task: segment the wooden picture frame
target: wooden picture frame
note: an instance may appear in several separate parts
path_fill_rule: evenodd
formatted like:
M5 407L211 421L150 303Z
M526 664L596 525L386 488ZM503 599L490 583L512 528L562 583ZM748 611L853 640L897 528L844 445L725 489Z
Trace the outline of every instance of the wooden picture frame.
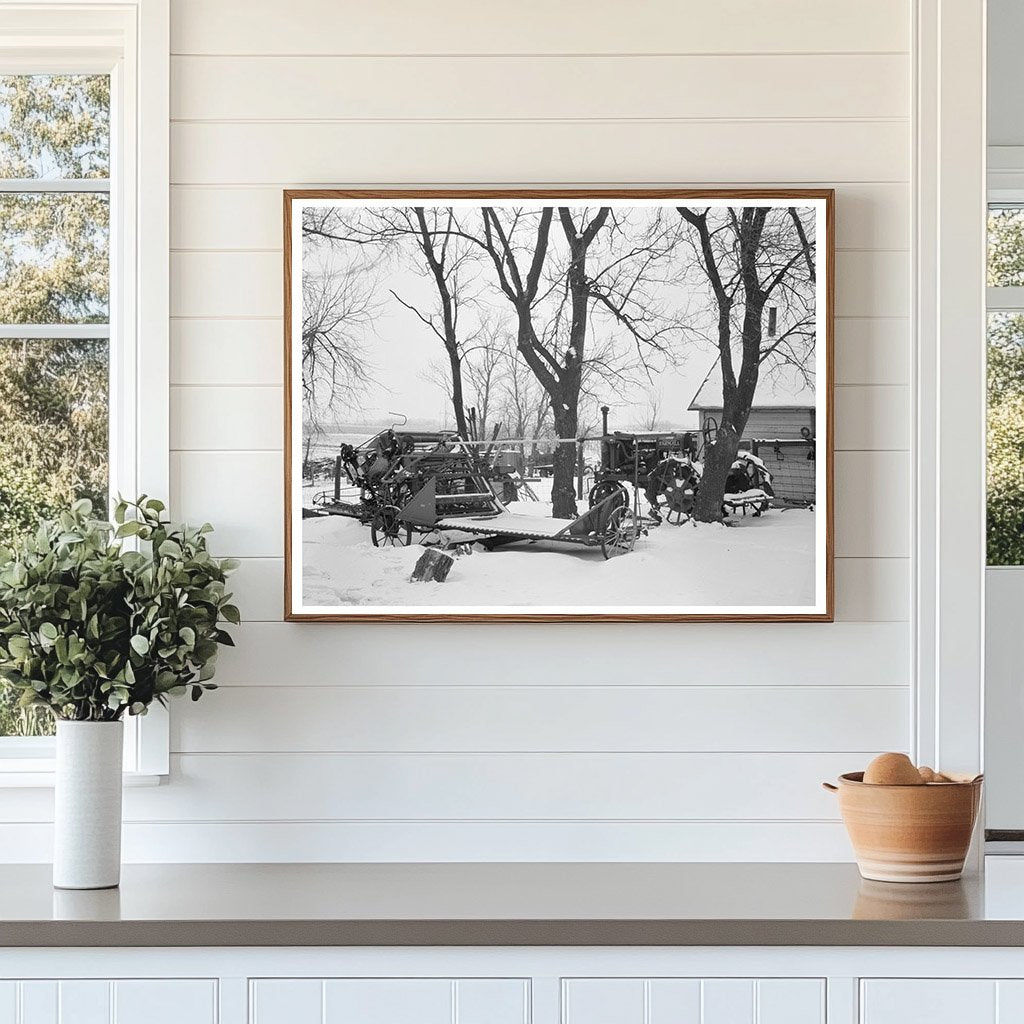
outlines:
M832 622L834 617L834 508L833 507L834 460L834 191L830 189L388 189L388 190L302 189L284 191L285 435L284 477L285 476L285 619L289 621L319 621L319 622ZM514 517L517 513L510 511L498 495L498 482L495 476L499 456L494 454L496 448L504 444L499 434L496 441L487 447L488 437L464 438L465 446L447 439L440 447L443 449L442 466L455 466L448 475L470 472L456 459L475 458L474 464L482 466L485 452L487 456L486 478L474 476L457 487L440 472L431 492L425 487L426 473L419 473L418 479L402 492L400 513L386 511L394 506L382 504L385 500L374 490L369 501L377 509L372 522L367 518L372 510L356 495L367 496L365 487L360 492L355 483L345 482L351 491L350 500L341 500L339 481L342 480L342 471L365 483L362 467L369 464L369 448L357 448L353 454L344 456L351 461L342 466L342 455L335 455L335 480L332 495L329 485L324 492L328 496L316 507L314 498L303 498L302 473L306 471L314 476L325 470L326 458L315 460L309 455L314 449L308 435L303 449L303 424L309 422L310 408L319 409L324 400L320 379L307 372L308 339L316 337L316 331L308 328L307 320L303 320L303 302L301 300L303 285L309 280L321 281L331 275L332 281L337 279L332 268L329 273L326 262L303 276L303 212L308 218L307 233L311 236L316 217L335 217L337 222L363 224L358 218L370 215L364 211L373 211L373 217L383 217L377 211L398 211L401 224L409 224L409 252L416 246L415 236L420 222L411 218L417 208L437 219L441 211L465 210L456 217L450 214L445 222L436 219L423 227L424 239L444 238L448 243L454 237L453 223L461 223L460 218L474 217L483 225L475 235L466 230L466 246L480 246L489 239L496 246L495 238L502 238L502 217L510 225L510 232L521 230L521 223L537 224L537 240L542 232L544 219L548 216L551 223L564 225L566 244L571 250L573 225L578 221L577 240L597 221L597 213L588 221L584 211L611 209L610 222L628 225L638 217L642 227L634 227L633 230L655 231L651 218L660 218L662 211L677 210L683 218L683 209L699 219L699 209L705 209L705 226L715 227L706 231L715 247L726 231L731 231L737 240L745 230L749 240L754 229L750 225L757 224L761 209L768 212L759 220L762 225L770 225L774 235L762 226L768 237L777 237L777 261L771 263L772 272L767 281L773 281L776 273L782 273L782 265L792 259L795 268L799 258L793 238L799 239L807 265L799 282L791 285L783 278L784 287L797 297L792 302L803 302L802 334L794 328L776 325L776 315L766 302L758 315L761 317L760 347L757 366L768 359L770 346L780 331L792 331L792 338L800 338L804 355L792 358L777 371L780 375L797 374L804 381L813 380L813 402L804 393L799 406L771 406L792 412L794 408L809 414L809 428L803 426L798 437L738 438L739 449L727 479L731 481L741 461L750 483L760 485L741 492L726 492L726 496L748 504L734 505L730 511L735 520L741 519L741 513L758 514L760 509L767 509L757 528L766 536L762 543L753 531L735 537L753 545L757 541L765 546L750 548L753 565L759 562L762 553L766 564L773 564L782 568L777 572L794 594L808 592L805 576L809 572L806 565L794 568L792 581L785 561L778 561L779 544L770 535L772 521L799 532L801 548L806 551L808 531L813 530L813 563L810 572L813 578L812 601L792 603L789 600L778 605L727 603L720 612L715 610L718 605L666 604L663 600L653 605L611 605L612 604L545 606L538 610L533 604L481 605L479 608L455 602L430 605L353 603L324 604L321 600L308 599L304 590L302 547L307 534L303 532L309 522L309 532L345 527L345 544L358 545L359 564L365 567L368 554L362 539L353 540L352 527L372 532L374 543L379 539L384 545L390 538L399 547L408 534L446 542L449 536L468 551L475 540L496 544L496 549L475 560L456 561L456 566L514 564L494 561L502 557L502 551L564 550L567 556L575 558L573 567L581 563L580 557L590 558L595 566L602 555L592 558L593 550L607 542L613 550L619 541L623 548L629 543L628 531L633 530L634 548L624 555L634 559L642 541L651 537L652 530L647 530L647 538L641 537L642 523L654 523L653 517L666 510L671 503L661 504L672 488L676 488L671 499L694 515L694 502L699 501L700 483L706 482L708 473L714 471L714 459L710 471L693 454L696 449L685 449L687 434L700 434L705 440L703 451L706 454L711 450L712 442L706 441L710 435L717 440L726 435L728 422L724 407L721 414L722 424L714 418L715 406L698 407L695 404L706 387L708 396L715 393L714 367L722 374L722 358L720 353L692 402L689 411L695 411L699 418L693 428L678 424L673 418L670 423L672 430L626 431L627 443L619 446L614 430L607 426L607 412L600 437L590 434L576 443L580 492L583 490L585 475L589 471L585 460L597 446L602 463L594 464L593 481L604 481L606 475L615 473L607 468L611 459L633 459L623 474L614 478L625 494L614 496L607 506L598 503L592 516L578 528L593 527L585 541L572 540L564 529L561 538L544 532L548 527L542 525L540 534L531 535L528 530L521 534L494 533L508 523L515 532L535 523L537 518L501 519L505 513ZM408 476L408 468L424 465L419 451L428 451L428 458L434 458L428 450L435 437L431 430L422 435L432 438L414 451L413 432L398 427L393 435L386 434L374 442L373 458L381 455L381 448L398 460L391 463L391 472ZM771 482L776 478L768 469L768 464L753 449L765 453L773 451L777 461L771 465L782 466L787 451L796 451L791 472L795 476L799 470L804 480L810 472L814 481L809 501L805 491L799 500L772 494ZM487 250L465 258L479 258L481 275L486 268L495 274L496 281L487 280L482 285L496 293L503 287L498 268L503 259L506 271L513 274L510 259L522 259L523 252L530 251L534 258L541 243L529 251L511 244L487 264ZM688 452L698 484L689 488L678 476L665 484L665 490L646 503L639 493L650 494L652 468L649 472L642 471L641 466L668 466L660 474L684 473L680 466L687 462ZM432 602L450 583L410 583L406 589L408 564L414 552L385 552L390 565L400 556L403 576L400 589L405 593L427 594L429 591ZM394 289L390 291L409 313L408 323L414 325L425 334L432 329L442 342L452 334L442 335L436 327L441 321L425 310L416 307L416 302L404 302ZM707 268L707 261L701 263L701 253L710 258L697 222L686 222L688 232L685 243L692 248L692 264L687 264L688 274L697 266ZM364 237L353 241L349 232L352 230L348 225L343 232L334 231L329 240L331 246L346 246L369 244ZM598 293L611 318L629 315L623 306L616 312L612 307L619 299L605 301L601 283L587 285L593 293ZM557 430L552 437L543 437L531 447L535 451L540 443L549 444L554 454L569 444L572 438L561 438ZM333 577L317 570L333 586L336 581L343 592L349 576L345 567L335 568ZM388 273L386 260L378 265L367 259L360 263L360 274L371 273L364 268L373 265L372 273L382 277ZM486 518L487 529L493 532L464 534L446 524L461 524L462 527L475 528L476 523ZM349 435L331 431L316 435L330 440L324 441L325 448L342 450L337 437ZM391 228L381 221L384 226L372 237L382 239L391 233L397 237L403 231L392 224ZM690 529L689 525L673 526L663 521L658 529L666 532L656 534L660 539L671 535L666 531ZM622 511L617 525L610 523L616 503L630 503L629 512ZM657 294L675 295L678 287L666 278L658 278L659 287L669 290ZM359 327L368 339L377 321L369 314ZM647 436L670 434L677 438L676 442L664 442L667 447L663 452L661 440L648 441ZM723 527L706 523L692 536L711 537L709 532ZM810 342L806 325L808 306L813 309L813 334ZM517 457L528 470L525 440L515 439L523 454ZM318 550L327 552L332 559L342 550L324 542ZM563 355L567 373L575 350L570 346ZM502 330L508 331L509 309L500 312ZM559 212L544 213L545 209L554 211L555 205L570 212L567 224ZM449 506L441 502L453 502L460 512L453 517L443 510ZM742 345L737 350L734 341L729 342L730 350L738 357L742 369ZM518 336L512 350L515 360L523 353ZM772 582L758 579L756 589L762 592L767 587L770 591ZM564 268L584 261L573 256L565 257ZM520 567L526 560L519 556L516 571L529 578L529 571ZM355 272L347 262L341 280L348 280ZM683 337L687 328L680 313L677 328ZM348 506L355 505L361 518L357 524ZM813 471L797 465L798 460L813 462ZM735 591L741 596L743 587L753 582L740 580ZM621 262L609 248L608 264ZM373 289L385 289L388 282L374 281ZM660 248L649 255L652 261L662 258ZM666 559L657 557L647 559L650 564L662 564ZM484 330L484 314L478 314L478 330ZM420 499L414 509L410 496L414 490ZM333 385L327 386L328 401L334 401ZM791 238L783 222L787 216L792 226ZM708 277L708 296L715 293L715 286ZM502 448L502 455L516 446L510 441ZM703 305L699 314L705 320L711 315ZM642 586L643 581L630 577L630 586ZM749 531L754 520L744 521L740 525ZM731 280L728 288L739 289L743 285ZM484 502L488 505L483 511L471 502ZM734 247L736 251L748 251L738 241ZM736 564L728 563L728 573L737 571ZM707 483L707 496L713 493L713 482ZM483 496L490 491L495 498L496 504ZM519 219L515 216L512 204L522 211ZM769 251L765 241L763 250L748 249L754 253ZM770 340L768 347L763 343L765 329ZM620 226L616 228L624 238L627 230ZM676 536L690 542L685 533L676 533ZM561 462L563 484L565 483L564 460ZM806 228L813 223L813 239ZM461 455L448 455L458 448ZM641 216L637 211L654 210ZM514 293L515 282L507 282ZM564 270L564 277L568 281L569 269ZM514 489L512 493L521 497L522 492ZM683 245L683 242L673 240L672 245ZM567 296L572 286L564 285ZM593 539L602 531L600 542ZM484 208L494 211L492 214L483 213ZM511 310L519 309L509 300ZM712 345L707 351L713 354L716 351ZM580 355L581 369L586 360ZM655 379L647 368L648 379ZM758 377L759 386L766 377ZM327 423L337 427L340 421ZM680 520L687 512L679 511ZM556 278L555 270L548 284ZM356 553L356 546L346 549ZM447 378L450 388L453 376ZM555 572L561 577L561 566ZM627 519L632 525L622 526ZM488 235L489 225L495 229ZM761 407L755 404L750 412ZM772 496L757 504L766 495ZM430 588L411 591L409 588ZM660 540L659 544L669 543L667 540ZM314 426L322 428L318 420ZM311 426L307 434L314 434ZM351 442L355 445L355 431ZM724 443L721 452L727 451ZM654 295L654 285L649 285ZM662 247L667 251L668 242Z

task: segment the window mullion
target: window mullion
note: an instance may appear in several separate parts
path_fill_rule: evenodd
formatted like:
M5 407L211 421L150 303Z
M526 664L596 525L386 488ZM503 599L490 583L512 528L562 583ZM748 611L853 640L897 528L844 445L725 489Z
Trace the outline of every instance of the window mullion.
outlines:
M987 287L986 300L986 307L988 312L1024 312L1024 287L1018 286Z
M109 178L51 179L30 179L0 178L0 193L111 193L111 182Z
M110 337L110 324L0 324L0 337L21 340L53 339L66 340L75 340L106 339Z

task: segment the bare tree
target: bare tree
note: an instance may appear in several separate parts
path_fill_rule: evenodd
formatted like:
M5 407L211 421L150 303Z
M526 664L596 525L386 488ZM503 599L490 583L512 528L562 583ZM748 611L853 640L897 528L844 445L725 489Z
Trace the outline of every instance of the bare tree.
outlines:
M487 439L494 425L493 416L498 400L498 393L501 379L507 368L505 353L507 349L507 339L501 326L485 320L472 340L466 346L463 356L463 374L465 382L465 390L469 397L478 440Z
M813 375L814 327L814 256L813 219L805 226L800 210L762 207L692 209L679 206L678 213L689 228L698 266L713 295L717 321L714 333L723 385L723 412L717 435L705 454L704 469L695 511L696 519L707 522L721 520L726 482L748 419L762 370L788 365L809 380ZM774 298L782 328L766 338L763 321L769 299Z
M628 381L624 375L632 364L624 362L615 338L623 334L635 344L638 364L645 368L651 352L669 352L671 332L680 330L649 299L646 283L652 278L652 270L671 250L672 229L658 222L655 230L616 256L601 244L602 233L619 229L609 206L594 211L544 207L538 212L482 208L482 235L473 236L489 256L501 291L510 302L516 319L516 348L548 396L555 433L562 442L554 447L552 496L553 516L572 519L577 513L573 480L576 466L575 445L564 441L579 437L581 396L587 376L603 375L621 389ZM589 350L596 311L609 314L608 334L596 353ZM561 265L552 235L556 218L567 256ZM590 260L602 256L605 264L595 269Z
M440 340L446 354L448 390L457 430L462 437L469 438L470 430L464 393L463 364L465 344L460 319L466 307L472 303L473 252L469 241L456 228L453 208L389 207L363 210L357 213L330 208L311 209L309 220L304 225L304 233L333 245L340 243L368 248L372 251L388 253L392 258L401 258L404 246L412 245L411 266L431 279L436 296L436 305L430 309L418 306L391 289L390 293L398 303L411 312Z
M644 430L652 432L657 430L660 421L662 401L663 397L661 391L655 392L651 391L648 396L645 412L641 425Z
M302 377L304 403L308 409L334 414L358 408L363 391L372 381L372 367L360 340L363 330L377 315L377 307L373 298L373 287L368 278L370 271L366 265L351 265L342 270L330 265L326 267L308 268L303 273Z

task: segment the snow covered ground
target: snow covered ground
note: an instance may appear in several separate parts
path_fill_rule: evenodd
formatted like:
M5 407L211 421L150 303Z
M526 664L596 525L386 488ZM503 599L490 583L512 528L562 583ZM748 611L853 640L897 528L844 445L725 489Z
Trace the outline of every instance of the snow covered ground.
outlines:
M633 552L605 561L600 549L545 542L519 542L488 551L474 543L470 553L458 556L445 583L411 583L408 578L423 549L415 542L408 548L373 548L369 529L352 520L336 516L302 521L302 598L306 610L351 606L385 608L391 611L412 608L496 608L524 610L593 607L686 609L813 606L815 598L815 511L803 509L773 509L760 518L735 516L732 526L688 523L678 526L665 523L639 538ZM511 510L536 516L547 504L519 501Z

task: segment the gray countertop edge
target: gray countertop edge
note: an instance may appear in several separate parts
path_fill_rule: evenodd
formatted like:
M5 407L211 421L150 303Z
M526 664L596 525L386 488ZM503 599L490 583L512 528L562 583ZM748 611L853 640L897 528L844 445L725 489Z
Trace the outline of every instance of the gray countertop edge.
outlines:
M506 946L734 946L929 946L1024 947L1024 922L983 920L663 920L391 920L381 921L259 920L153 921L10 921L0 924L0 948L77 947L197 947Z

